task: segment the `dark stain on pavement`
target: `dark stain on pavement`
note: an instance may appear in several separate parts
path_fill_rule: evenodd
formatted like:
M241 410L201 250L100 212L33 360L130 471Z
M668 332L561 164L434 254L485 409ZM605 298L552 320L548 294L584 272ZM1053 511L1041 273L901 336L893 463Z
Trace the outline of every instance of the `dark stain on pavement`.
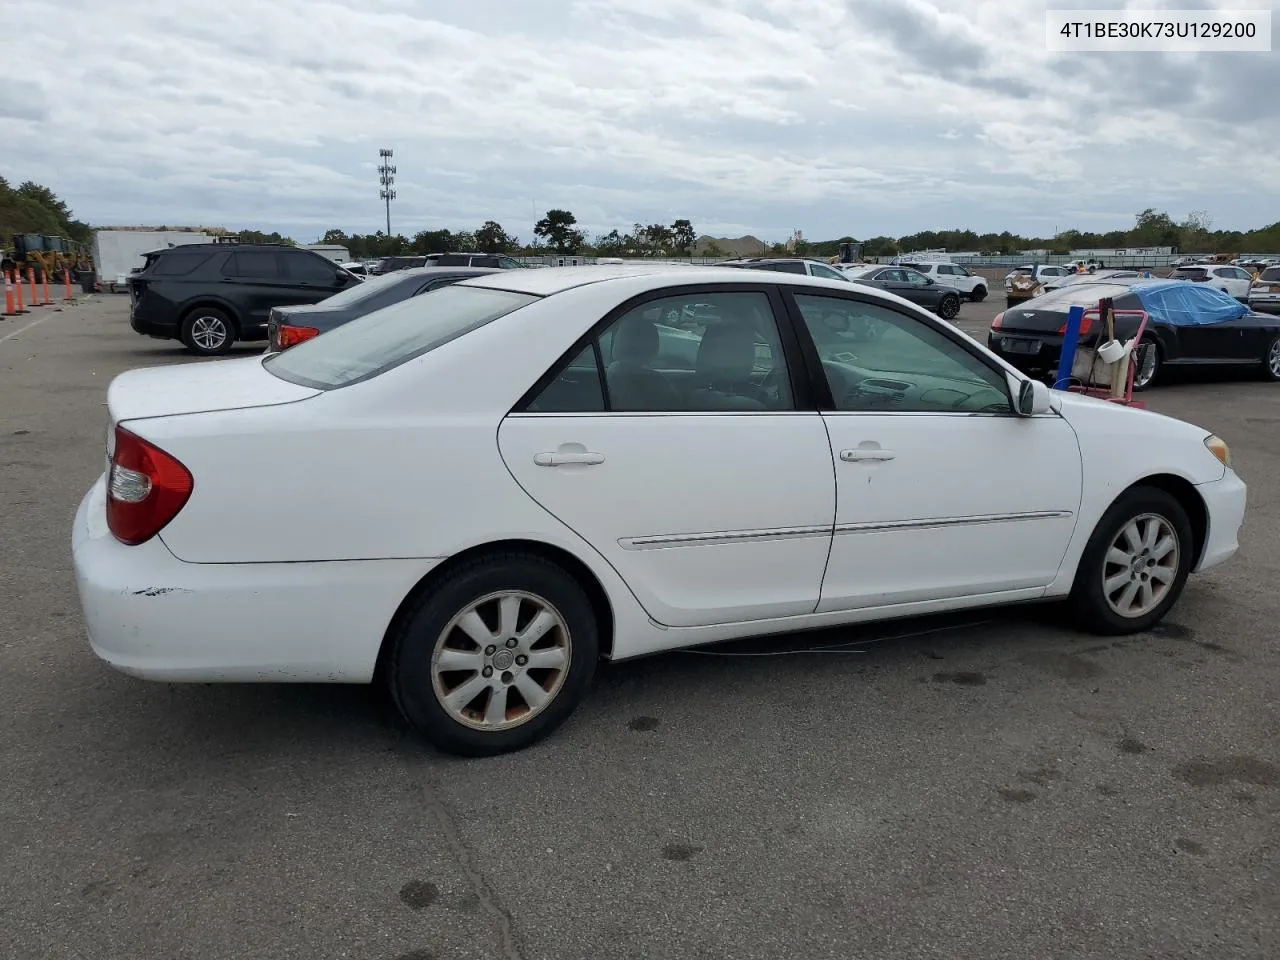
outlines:
M688 861L703 850L703 847L693 844L676 842L666 844L662 849L662 857L667 860L676 861Z
M959 671L955 672L941 672L933 674L933 682L938 683L951 683L963 686L980 686L986 684L987 678L983 673L974 671Z
M1175 847L1183 852L1195 855L1204 855L1205 849L1203 845L1195 841L1185 838L1179 837L1174 842Z
M1184 641L1193 641L1197 635L1194 630L1183 625L1171 622L1164 622L1153 627L1148 633L1160 638Z
M1232 755L1214 759L1199 758L1175 765L1171 772L1178 779L1196 787L1219 785L1234 782L1246 783L1261 786L1275 786L1280 784L1280 769L1270 763L1253 757Z
M1022 659L1023 663L1040 669L1063 680L1083 680L1092 679L1105 675L1106 671L1097 665L1074 654L1049 652L1027 654Z
M13 433L14 436L21 436L30 434L30 430L24 429L14 430Z
M1126 737L1117 742L1117 747L1121 752L1132 755L1138 755L1147 752L1150 748L1141 741L1132 737Z
M1019 788L1001 788L997 791L1000 797L1010 803L1028 803L1036 799L1037 794L1030 790Z
M1099 783L1095 786L1095 790L1103 797L1114 797L1120 795L1120 790L1116 787L1108 783Z
M628 728L633 731L642 732L653 731L659 726L660 722L658 718L647 716L638 716L629 721Z
M1251 805L1256 803L1256 797L1252 794L1246 791L1238 790L1231 794L1233 800L1242 803Z
M96 880L88 883L81 889L80 895L84 898L93 902L101 903L108 899L115 891L115 885L107 880Z
M400 899L413 910L421 910L435 902L439 896L439 889L435 884L425 881L411 881L403 886L399 892Z
M1018 770L1018 779L1032 783L1042 787L1063 778L1060 771L1054 768L1045 766L1031 770Z

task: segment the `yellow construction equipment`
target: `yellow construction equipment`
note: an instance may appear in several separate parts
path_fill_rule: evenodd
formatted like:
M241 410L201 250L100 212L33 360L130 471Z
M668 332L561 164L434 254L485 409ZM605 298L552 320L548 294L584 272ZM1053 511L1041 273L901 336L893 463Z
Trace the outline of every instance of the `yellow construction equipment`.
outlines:
M17 269L33 268L40 282L47 276L51 280L62 277L64 269L70 269L73 274L95 268L89 245L58 236L50 236L28 233L12 235L12 248L5 252L0 267L5 272Z

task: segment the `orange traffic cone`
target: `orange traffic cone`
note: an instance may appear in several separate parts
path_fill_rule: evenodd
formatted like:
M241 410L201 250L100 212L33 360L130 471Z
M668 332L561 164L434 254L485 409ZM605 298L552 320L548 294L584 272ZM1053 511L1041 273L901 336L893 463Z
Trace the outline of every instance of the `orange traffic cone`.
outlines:
M5 283L5 307L4 316L11 316L17 315L18 311L15 304L15 296L14 289L10 273L6 272L4 277Z
M15 270L14 273L16 280L15 284L16 302L16 314L24 314L29 312L24 308L24 304L22 288L22 279L20 270Z
M64 267L65 300L69 301L73 299L70 270L66 267Z
M39 289L35 277L35 272L33 267L27 266L27 280L30 292L29 303L32 307L40 305Z

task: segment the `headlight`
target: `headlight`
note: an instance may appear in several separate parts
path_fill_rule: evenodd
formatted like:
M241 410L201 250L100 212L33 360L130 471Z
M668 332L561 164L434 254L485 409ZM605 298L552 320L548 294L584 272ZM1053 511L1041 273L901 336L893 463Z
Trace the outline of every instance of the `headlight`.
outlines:
M1207 449L1220 461L1227 467L1231 467L1231 459L1229 447L1222 439L1215 435L1209 435L1203 441Z

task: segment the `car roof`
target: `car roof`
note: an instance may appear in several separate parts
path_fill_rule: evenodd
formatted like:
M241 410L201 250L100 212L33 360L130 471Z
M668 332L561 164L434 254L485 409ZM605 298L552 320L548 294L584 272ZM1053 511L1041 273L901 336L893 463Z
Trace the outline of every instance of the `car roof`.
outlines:
M414 267L396 271L382 276L399 278L410 277L426 277L450 275L471 277L503 272L501 268L460 266L430 266Z
M740 284L745 283L741 268L673 263L633 264L617 265L588 265L520 270L495 270L482 277L470 278L459 283L464 286L477 286L542 296L546 296L589 284L634 278L653 277L652 288L678 284ZM847 291L850 285L844 280L762 270L748 282L765 284L813 286Z

